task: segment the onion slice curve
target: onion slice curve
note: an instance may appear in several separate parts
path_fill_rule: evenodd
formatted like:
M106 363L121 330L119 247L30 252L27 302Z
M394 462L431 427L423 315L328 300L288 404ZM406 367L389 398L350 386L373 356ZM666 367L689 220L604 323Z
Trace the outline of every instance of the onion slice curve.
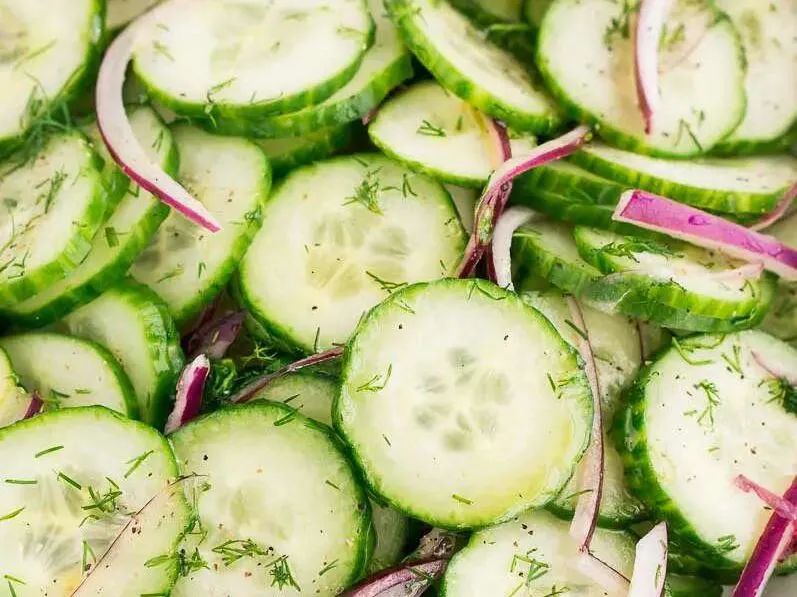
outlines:
M535 218L535 212L529 208L521 206L516 206L508 209L501 215L496 224L493 236L490 256L493 266L495 284L514 292L511 268L511 245L514 232L521 226Z
M667 568L668 548L668 535L666 523L661 521L637 542L634 566L628 597L660 597L663 593Z
M210 369L209 359L202 353L186 366L183 370L177 384L175 405L166 422L164 433L169 435L200 414L204 388Z
M634 75L638 102L645 126L645 133L649 135L653 132L654 117L658 109L660 99L659 86L659 56L660 40L666 19L672 5L672 0L640 0L633 39Z

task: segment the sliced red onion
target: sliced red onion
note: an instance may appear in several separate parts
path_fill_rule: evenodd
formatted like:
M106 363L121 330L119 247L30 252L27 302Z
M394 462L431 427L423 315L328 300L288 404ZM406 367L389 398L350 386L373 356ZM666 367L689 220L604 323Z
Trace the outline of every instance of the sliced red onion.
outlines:
M782 369L779 364L768 362L766 360L761 354L756 351L751 352L754 361L773 378L782 379L789 383L792 386L797 387L797 372Z
M276 379L305 368L340 358L344 351L344 347L334 347L325 351L311 355L288 365L275 372L258 377L247 384L229 399L234 403L243 403L249 400L272 381Z
M472 276L477 266L491 242L495 225L502 213L512 189L512 181L518 176L534 168L564 157L573 153L589 140L591 133L587 126L580 126L565 135L542 144L522 156L509 157L493 172L476 208L473 230L458 270L458 276L462 278ZM509 150L509 142L504 126L492 120L496 136L501 138L503 151Z
M44 405L42 401L38 392L35 391L30 394L30 401L26 410L22 417L23 420L30 418L40 413Z
M110 154L127 176L143 188L194 222L212 232L220 230L220 225L201 202L191 196L188 191L150 160L134 133L126 113L123 100L123 88L126 70L131 59L136 41L146 29L153 26L160 15L168 11L176 11L175 5L181 3L186 4L191 0L170 0L159 5L136 19L114 40L106 52L100 67L96 87L96 110L98 127Z
M765 269L772 271L789 281L797 281L797 249L787 246L771 236L756 232L720 217L658 195L639 190L631 190L623 194L613 214L613 219L665 234L708 249L720 251L731 257L754 263L762 263Z
M626 594L629 588L629 579L610 565L597 557L587 550L579 550L576 555L575 566L581 573L605 589L609 595L622 595Z
M795 523L782 517L775 511L771 516L754 549L733 592L733 597L760 597L763 593L767 583L779 561L790 547L793 541L795 530ZM784 495L783 499L793 504L797 504L797 477Z
M183 369L177 385L175 405L167 420L164 433L170 434L200 414L204 388L210 369L210 363L207 356L203 354L198 356Z
M772 211L765 215L750 227L751 230L759 231L767 228L775 224L787 214L797 198L797 183L794 183L784 194Z
M212 359L220 359L224 357L227 351L237 338L242 328L245 316L245 311L238 311L225 315L219 319L208 322L196 330L187 340L188 354L193 357L203 354Z
M768 506L778 514L779 516L792 522L797 521L797 506L783 497L772 492L743 475L738 475L734 480L734 484L740 489L746 493L753 492Z
M508 209L501 215L496 224L492 241L490 260L493 266L494 280L498 286L514 291L511 274L511 250L512 238L515 230L532 219L535 215L534 211L526 207L515 206Z
M652 134L654 116L658 109L660 97L659 88L659 54L660 40L666 19L672 4L672 0L641 0L639 7L633 39L634 53L634 73L638 103L644 120L646 134Z
M668 536L666 522L660 522L637 542L634 566L628 597L660 597L663 593L667 569L668 547Z
M434 581L441 577L448 563L448 559L435 559L429 561L403 565L380 572L341 594L341 597L418 597L424 593Z

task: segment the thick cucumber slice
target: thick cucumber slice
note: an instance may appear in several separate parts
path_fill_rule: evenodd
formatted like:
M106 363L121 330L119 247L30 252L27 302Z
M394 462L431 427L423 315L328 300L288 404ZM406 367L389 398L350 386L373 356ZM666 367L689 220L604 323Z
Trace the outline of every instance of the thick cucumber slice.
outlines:
M83 137L76 132L52 136L38 154L22 165L14 157L0 164L0 195L3 204L0 210L0 305L6 306L34 295L74 269L87 255L92 237L99 228L106 213L105 196L99 169L99 160Z
M416 170L445 182L467 187L482 188L490 175L501 161L501 157L496 154L483 120L468 104L433 81L425 81L416 84L383 104L368 130L371 140L388 155ZM534 138L526 136L512 140L512 153L517 156L530 151L535 144Z
M634 323L621 316L607 314L583 304L582 311L594 354L601 391L602 412L607 428L622 403L621 394L634 380L642 361L638 331ZM624 481L622 459L608 438L605 444L604 485L598 520L600 527L621 528L644 519L647 513L643 505L630 494ZM521 299L544 314L565 340L575 347L579 341L579 334L585 332L574 327L570 311L562 294L556 290L543 293L524 293ZM573 518L580 486L579 478L583 473L580 468L549 507L552 512L567 519Z
M769 2L759 2L755 0L719 0L716 5L730 17L739 33L744 47L747 68L745 86L747 101L745 116L741 123L716 149L727 152L747 152L770 148L785 148L784 138L797 120L797 88L794 84L797 79L797 39L793 34L797 27L797 6L789 0L777 0Z
M177 473L174 457L165 439L151 428L100 407L82 407L53 411L0 430L0 460L3 464L0 504L3 539L0 550L4 573L12 594L69 596L93 568L136 513L154 498L152 506L142 512L134 540L129 536L113 547L117 554L110 569L104 561L96 572L110 582L101 588L124 597L169 593L176 571L174 551L189 517L188 506L180 490L167 486ZM147 565L156 558L166 562L160 566Z
M719 574L732 575L740 571L771 513L755 495L743 493L734 486L735 476L744 474L780 495L793 480L797 417L786 409L784 398L794 390L765 370L759 362L776 364L778 370L793 371L797 369L797 350L757 330L719 336L697 336L680 340L642 373L630 395L631 404L616 428L632 490L663 519L684 549Z
M222 231L210 234L175 212L163 223L148 247L138 258L130 270L133 277L153 289L167 304L178 325L182 325L194 316L227 284L260 224L261 208L269 193L271 182L271 171L267 159L257 146L243 139L215 136L188 125L179 125L172 130L181 158L178 177L222 224Z
M342 375L342 387L334 408L335 424L346 439L372 490L397 509L434 525L452 528L478 527L505 520L523 510L550 502L567 482L587 443L592 416L591 399L578 356L540 313L524 304L517 296L483 280L446 280L410 286L394 294L366 316L347 348Z
M363 0L338 0L332 7L323 0L278 0L241 3L236 0L199 0L187 12L178 3L161 11L158 22L142 35L137 44L134 57L134 70L151 94L159 102L181 114L209 118L257 119L263 115L295 111L326 99L354 76L372 40L374 25Z
M364 571L369 547L371 521L367 498L336 439L327 427L313 422L286 405L260 400L246 405L221 410L184 426L171 437L182 473L206 476L207 488L194 494L202 540L197 545L192 536L187 537L187 553L195 551L207 567L196 567L179 579L171 595L178 597L212 594L243 595L280 595L285 590L310 594L335 596Z
M92 340L107 348L116 358L129 378L135 391L141 420L157 428L163 424L169 412L177 377L182 369L184 360L177 331L165 304L149 288L129 280L124 280L93 301L69 314L64 320L67 329L74 335Z
M239 121L216 118L210 123L212 128L226 134L275 138L310 134L322 128L341 125L360 119L378 106L390 91L413 74L411 55L403 44L395 27L385 13L381 0L366 0L376 27L373 45L366 52L354 77L324 101L298 111L262 117L250 122L246 120Z
M351 123L335 127L324 128L302 136L271 139L255 139L254 141L266 155L271 165L272 170L275 177L282 176L292 169L318 160L326 158L350 145L353 137L354 127Z
M517 130L538 133L550 132L560 125L562 120L552 100L533 81L527 70L511 55L486 41L478 29L448 3L431 0L386 0L385 5L392 18L399 28L407 45L424 65L444 87L482 111L505 122Z
M360 154L330 160L295 170L285 178L263 209L263 225L241 263L238 283L241 299L254 317L271 332L305 351L327 348L336 343L346 342L362 314L394 291L410 283L438 278L450 274L461 258L466 238L449 195L437 182L407 170L379 154Z
M619 184L644 189L699 207L732 214L758 214L771 211L786 191L797 178L797 159L786 155L743 158L707 158L686 161L655 158L624 151L594 142L570 158L578 165L598 175L615 181Z
M109 31L115 31L119 29L160 2L162 0L107 0L107 7L106 26Z
M568 532L569 524L543 511L531 511L503 524L474 533L466 547L454 556L446 572L441 593L446 597L474 597L482 595L567 595L571 593L590 597L610 595L592 579L578 571L576 564L576 546ZM596 556L622 574L629 578L633 570L635 548L634 537L626 532L597 529L590 548Z
M123 277L138 255L144 248L170 211L159 199L133 185L95 236L88 256L64 278L52 283L32 297L13 305L7 309L8 315L16 324L32 327L44 325L54 322L81 305L88 303ZM171 134L168 129L151 109L141 107L133 110L130 115L131 125L143 147L150 152L152 158L169 172L176 171L178 158Z
M717 10L713 4L679 0L668 18L667 27L672 34L664 37L661 45L659 90L661 98L652 133L646 136L635 92L631 34L636 10L631 3L611 0L559 0L550 6L541 24L538 39L537 64L553 94L567 106L572 116L597 126L597 133L614 145L639 152L680 157L705 153L734 129L742 118L745 110L744 55L738 35L729 19ZM697 40L682 33L701 27Z
M30 402L30 396L22 386L18 376L14 370L7 353L0 347L0 428L20 420L25 414Z
M102 37L105 6L102 0L27 0L22 2L3 2L0 7L0 86L3 90L2 107L0 111L0 155L21 141L26 132L42 120L53 107L68 101L81 92L86 78L91 75L99 56L99 43Z
M36 391L44 403L44 410L96 405L103 406L132 418L137 418L138 408L133 387L119 364L107 350L93 342L55 333L30 333L0 339L0 347L6 352L23 386L30 392Z

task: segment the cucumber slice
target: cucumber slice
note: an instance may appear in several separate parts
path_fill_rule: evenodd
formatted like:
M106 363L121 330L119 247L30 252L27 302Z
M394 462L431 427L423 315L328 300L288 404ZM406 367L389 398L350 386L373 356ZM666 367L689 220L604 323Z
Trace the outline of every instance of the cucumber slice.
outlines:
M99 44L102 38L105 4L102 0L27 0L23 2L3 2L0 6L0 86L3 90L2 109L0 113L0 156L18 144L26 133L41 123L50 111L80 94L87 79L91 74L100 56Z
M98 127L95 118L80 127L81 132L89 139L95 152L102 160L103 164L101 174L106 195L107 218L111 215L130 188L132 182L127 176L117 165L108 151Z
M335 127L323 128L302 136L270 139L253 139L268 158L275 177L282 176L292 169L312 162L326 158L350 145L353 139L354 127L351 123Z
M366 0L375 24L374 43L366 52L354 77L324 101L297 111L263 117L251 122L245 120L239 121L216 118L210 124L212 129L226 134L275 138L310 134L326 127L337 126L358 120L377 107L393 88L412 76L413 72L411 56L402 42L395 27L384 12L382 0Z
M150 289L131 280L124 280L93 301L69 314L64 320L64 324L71 334L94 341L108 349L119 362L130 380L135 391L141 420L157 428L161 427L170 411L176 381L184 362L179 336L166 306Z
M534 55L533 30L521 19L522 0L450 0L451 4L471 20L485 38L515 55L522 62L527 63L532 61Z
M772 307L762 325L763 330L797 347L797 283L788 283L781 280L778 285ZM792 246L797 246L797 216L792 216L777 223L766 231L780 240Z
M106 26L109 31L114 31L118 30L160 2L162 0L107 0L107 7Z
M535 84L526 68L511 55L486 41L478 29L448 3L431 0L386 0L385 5L391 17L399 28L406 43L420 61L445 88L487 114L500 119L516 130L537 133L550 133L563 122L551 98Z
M22 419L26 412L30 402L30 396L22 386L18 377L6 352L0 347L0 428Z
M15 324L30 327L36 327L52 323L81 305L88 303L123 277L138 255L144 248L170 211L160 200L133 184L131 189L114 210L94 238L88 256L64 278L52 283L32 297L11 306L6 311ZM131 126L145 149L149 151L152 158L169 172L176 171L178 158L171 134L168 129L151 109L140 107L133 110L130 115ZM117 173L122 172L113 166Z
M465 548L455 555L446 570L441 593L446 597L459 597L483 595L567 595L571 593L587 596L610 595L592 579L579 572L575 564L576 553L575 544L568 532L569 524L543 511L531 511L503 524L474 533ZM597 529L590 548L596 556L626 577L630 577L633 570L635 548L634 537L625 532Z
M132 418L137 418L138 408L133 387L119 364L107 350L92 342L56 333L30 333L0 339L0 347L6 352L23 386L31 392L36 391L44 403L44 410L96 405L103 406Z
M652 134L646 136L633 81L633 52L630 32L636 9L632 3L609 0L562 0L553 3L545 14L538 36L537 64L552 93L568 108L571 115L579 120L596 125L598 134L614 145L638 152L677 157L685 157L705 153L732 131L743 118L745 107L745 60L739 37L729 19L717 10L713 4L677 0L666 25L672 34L664 37L661 46L659 87L661 99ZM682 32L701 28L696 40Z
M253 316L274 335L308 352L346 342L362 314L397 289L414 282L433 279L450 274L461 258L466 238L448 193L436 182L411 172L379 154L359 154L325 161L295 170L284 179L264 208L263 225L241 263L238 282L240 299Z
M517 296L485 281L448 279L408 287L393 294L365 317L347 348L342 375L342 386L334 410L335 424L348 443L372 490L402 512L431 524L449 528L474 528L506 520L524 509L549 503L567 482L588 441L592 415L591 398L577 355L540 313L524 304Z
M189 554L195 549L207 567L192 570L178 581L171 594L177 597L212 594L243 595L279 595L284 589L316 595L337 595L364 571L368 556L371 521L366 496L338 443L329 429L306 418L288 406L266 401L258 401L218 411L180 428L171 438L182 472L207 476L206 490L194 494L202 539L198 544L188 536ZM251 546L241 557L241 547L246 544Z
M743 493L734 486L734 478L743 473L780 495L793 479L797 418L785 409L786 386L761 367L756 358L777 364L778 370L793 371L797 368L797 350L762 332L747 331L722 336L696 336L678 341L643 372L630 395L631 403L616 427L630 487L658 516L667 520L669 530L688 553L721 576L731 576L740 572L771 512L753 495Z
M481 189L501 159L495 152L492 141L484 127L484 121L469 105L433 81L425 81L416 84L386 102L368 128L369 135L374 144L387 154L412 169L451 184ZM512 155L527 153L536 144L534 137L517 137L512 142Z
M759 214L771 211L797 177L797 159L786 155L743 158L706 158L686 161L655 158L627 152L598 143L593 143L571 157L572 161L591 172L615 181L619 184L648 190L694 206L732 214Z
M74 269L87 256L91 240L101 224L106 212L104 191L99 170L99 160L83 137L76 132L54 135L36 156L22 165L14 158L0 164L0 195L3 204L0 210L0 305L4 307L34 295Z
M464 229L469 233L473 228L475 214L475 210L479 197L478 192L473 189L446 184L444 186L451 196Z
M133 543L115 547L121 557L114 558L112 569L100 564L97 574L106 576L105 593L112 587L115 595L167 594L174 580L176 567L172 565L152 566L145 563L158 558L174 562L174 550L188 520L188 506L180 491L166 489L178 472L172 452L163 437L151 428L100 407L80 407L50 412L0 430L0 455L5 483L0 484L0 511L3 515L0 551L4 574L12 595L71 595L87 573L91 571L134 514L156 496L161 496L146 513L147 525L142 519Z
M641 364L640 341L636 326L623 316L606 314L586 305L581 306L593 350L601 389L602 413L605 421L611 422L618 408L622 406L621 394L634 380ZM647 513L643 504L631 495L624 481L622 459L607 437L604 454L605 461L603 492L597 524L603 527L622 528L646 518ZM573 327L570 311L562 294L556 290L543 293L531 292L520 295L525 302L543 313L567 342L574 346L578 344L580 331ZM583 469L580 467L558 496L548 507L554 514L570 520L574 515Z
M451 0L451 4L453 5L479 23L499 20L500 21L518 22L521 18L521 11L523 0Z
M785 137L797 120L797 87L793 84L797 79L797 40L793 34L797 27L797 6L789 0L777 0L769 2L758 2L754 0L719 0L716 5L727 13L739 32L746 57L746 73L745 88L747 100L745 116L737 128L725 138L717 149L724 152L750 152L766 149L787 147Z
M540 27L544 16L550 6L554 0L526 0L523 2L522 13L526 21L536 28Z
M141 254L129 272L138 281L150 287L165 301L178 325L184 324L198 313L227 284L260 224L261 209L270 190L271 172L267 159L257 146L243 139L215 136L188 125L178 125L172 130L181 158L178 177L222 224L222 231L210 234L174 211L163 223L149 245Z
M275 0L271 2L242 3L236 0L198 0L188 12L178 5L164 6L156 23L142 34L134 53L134 71L153 97L178 113L212 120L216 117L253 120L269 114L295 111L324 100L350 80L359 67L365 52L372 42L374 25L363 0L338 0L333 8L323 0Z

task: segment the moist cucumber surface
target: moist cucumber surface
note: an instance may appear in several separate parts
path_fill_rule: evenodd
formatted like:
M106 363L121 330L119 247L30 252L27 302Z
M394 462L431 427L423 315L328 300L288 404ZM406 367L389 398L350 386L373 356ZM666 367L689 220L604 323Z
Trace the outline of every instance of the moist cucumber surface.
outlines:
M6 351L0 348L0 428L24 418L30 402L30 396L22 385L18 376Z

